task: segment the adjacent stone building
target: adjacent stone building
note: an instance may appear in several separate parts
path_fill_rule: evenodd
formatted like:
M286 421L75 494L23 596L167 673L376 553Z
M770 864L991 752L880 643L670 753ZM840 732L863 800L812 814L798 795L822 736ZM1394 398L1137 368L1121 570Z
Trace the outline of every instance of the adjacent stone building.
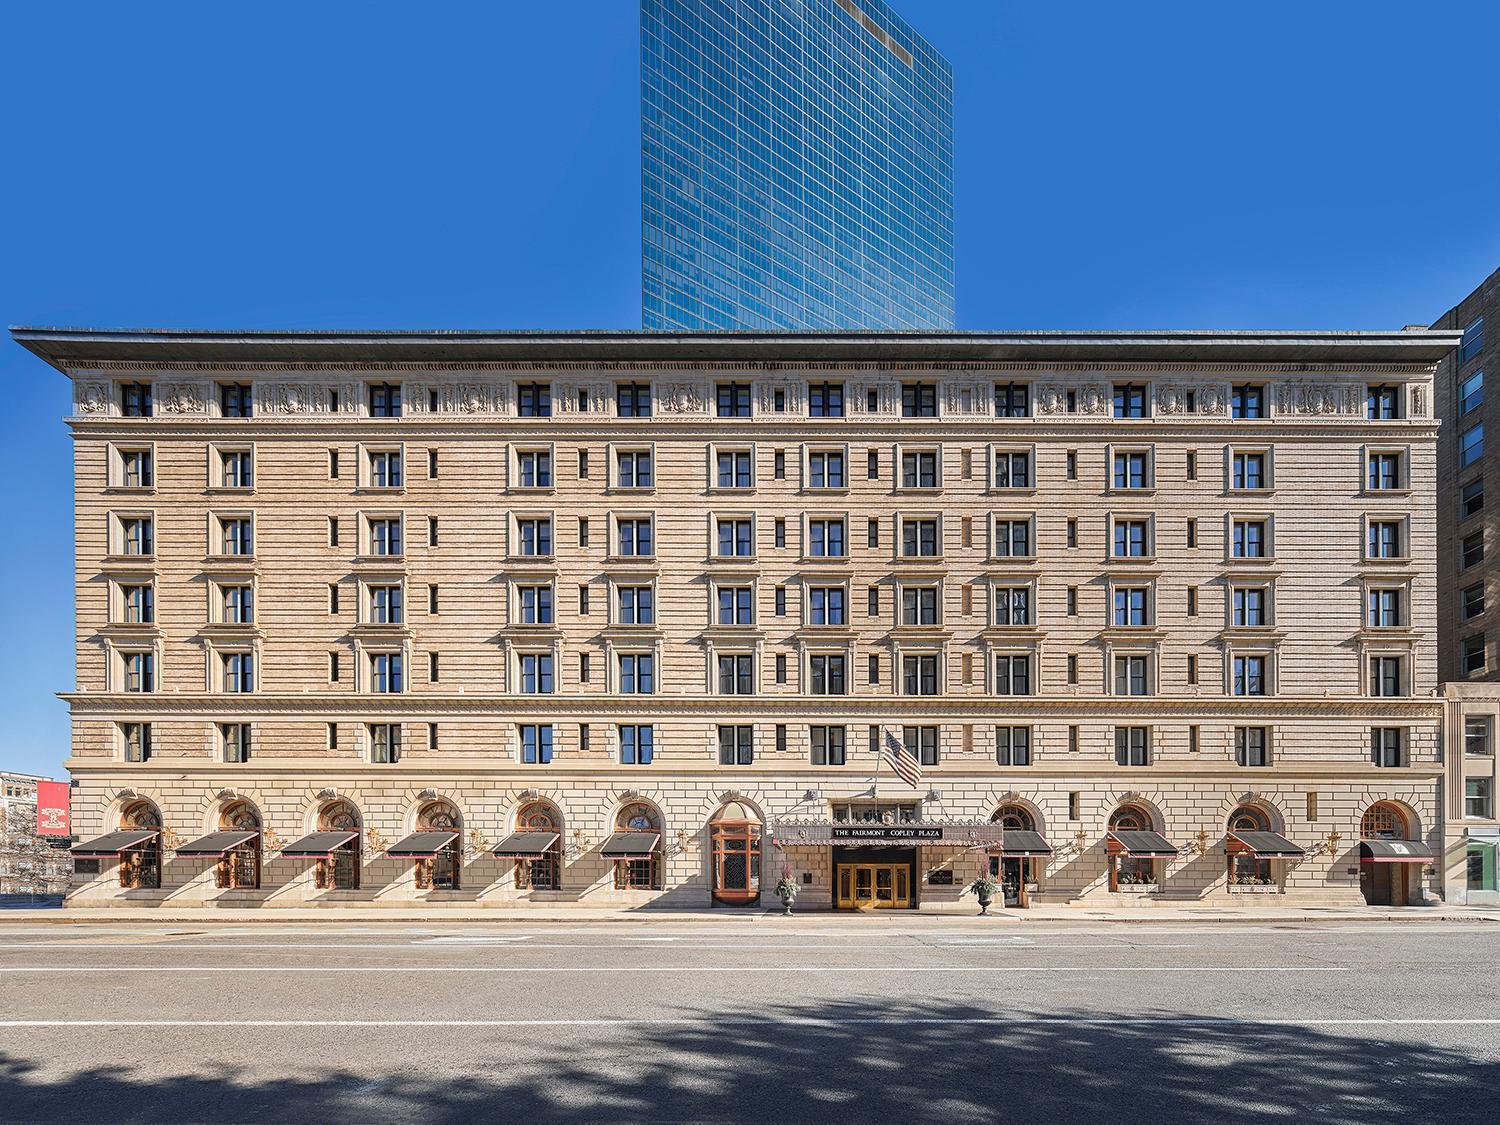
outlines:
M37 782L52 780L44 776L0 771L0 898L15 896L36 897L61 896L68 889L73 865L68 853L37 832Z
M1418 902L1440 887L1442 706L1437 689L1435 369L1457 332L1303 333L735 334L17 330L18 341L74 380L78 681L72 693L76 906L170 899L177 904L747 903L789 875L804 906L944 908L984 869L1003 882L1007 904L1280 896L1315 902Z

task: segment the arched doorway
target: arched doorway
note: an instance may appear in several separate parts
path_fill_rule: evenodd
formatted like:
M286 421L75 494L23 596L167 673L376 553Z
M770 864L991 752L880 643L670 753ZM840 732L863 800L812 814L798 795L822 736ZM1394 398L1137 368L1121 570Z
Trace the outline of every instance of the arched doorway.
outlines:
M738 905L758 902L760 896L762 824L756 813L741 801L731 801L721 808L710 823L713 871L713 901Z
M1267 886L1275 884L1270 859L1251 853L1232 853L1228 855L1228 883L1237 886ZM1234 810L1228 821L1229 832L1272 832L1269 816L1263 810L1251 805L1241 805Z
M650 805L643 803L633 803L623 807L616 818L615 833L655 834L658 842L648 854L632 854L619 856L613 860L615 871L614 885L616 889L645 890L660 889L660 842L661 828L660 817Z
M318 832L352 832L357 835L351 842L317 859L314 872L316 888L332 890L351 890L359 888L361 841L358 835L361 831L359 813L348 801L341 799L324 804L319 813L317 827Z
M1003 905L1009 907L1024 907L1029 905L1028 885L1037 884L1035 858L1016 855L992 854L989 858L990 875L1001 884ZM1006 830L1036 832L1036 821L1030 810L1019 804L1011 803L1000 806L991 817L991 823L999 824Z
M415 882L419 889L455 890L459 888L462 851L461 817L457 809L447 800L435 800L425 804L419 809L416 821L416 832L448 832L459 833L454 839L429 856L423 856L415 860Z
M149 830L155 833L151 838L139 845L121 853L119 864L119 884L124 889L159 889L161 885L162 863L162 845L161 832L163 824L160 812L149 800L136 800L127 805L120 814L120 830Z
M1121 886L1152 886L1158 883L1157 858L1126 854L1109 855L1110 868L1109 872L1110 890L1115 892ZM1109 820L1110 832L1123 831L1154 832L1153 820L1147 809L1134 805L1122 805L1113 812Z
M216 886L223 889L254 889L259 887L261 868L261 821L258 812L248 801L239 800L226 805L219 815L219 827L221 831L255 832L253 838L221 855L216 864L215 873Z
M538 833L551 837L550 843L534 855L518 856L516 860L515 877L517 889L528 890L560 890L561 848L561 818L553 807L544 802L538 801L523 807L517 815L516 833Z
M1377 858L1372 854L1376 849L1361 847L1360 888L1367 905L1405 905L1410 901L1413 863L1388 860L1384 857ZM1360 828L1361 840L1367 842L1387 841L1400 845L1414 838L1413 827L1406 812L1394 803L1382 801L1370 806L1363 815Z

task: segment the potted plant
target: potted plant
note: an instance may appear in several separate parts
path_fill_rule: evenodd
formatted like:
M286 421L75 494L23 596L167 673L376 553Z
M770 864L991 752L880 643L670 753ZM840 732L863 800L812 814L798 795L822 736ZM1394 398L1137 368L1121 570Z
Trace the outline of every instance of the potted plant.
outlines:
M981 916L986 915L998 887L996 880L987 872L982 872L967 888L968 893L976 894L979 903Z
M799 885L794 878L794 874L789 864L784 865L781 876L774 889L783 904L783 915L789 917L792 913L792 904L799 891Z

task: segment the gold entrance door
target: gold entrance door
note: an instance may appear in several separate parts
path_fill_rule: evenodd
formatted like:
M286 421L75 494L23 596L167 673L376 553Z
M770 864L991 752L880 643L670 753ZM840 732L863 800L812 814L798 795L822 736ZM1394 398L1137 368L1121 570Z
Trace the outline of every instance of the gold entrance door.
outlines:
M858 909L863 910L905 908L911 907L910 869L905 865L840 865L838 871L836 905L842 909Z

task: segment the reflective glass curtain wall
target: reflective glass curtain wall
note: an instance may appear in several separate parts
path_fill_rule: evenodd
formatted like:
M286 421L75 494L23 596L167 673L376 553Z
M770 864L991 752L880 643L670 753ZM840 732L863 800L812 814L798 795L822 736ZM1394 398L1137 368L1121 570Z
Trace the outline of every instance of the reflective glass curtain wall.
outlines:
M954 328L951 70L948 63L880 0L642 0L643 327L648 330L946 330Z

